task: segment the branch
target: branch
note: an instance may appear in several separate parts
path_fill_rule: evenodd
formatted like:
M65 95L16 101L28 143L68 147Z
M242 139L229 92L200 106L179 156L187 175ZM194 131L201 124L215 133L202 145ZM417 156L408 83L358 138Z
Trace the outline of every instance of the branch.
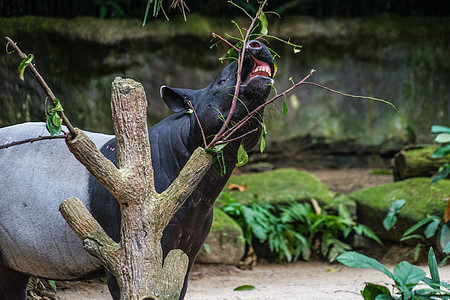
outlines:
M286 95L286 94L290 92L297 87L302 84L304 84L307 79L312 76L315 71L313 68L308 75L304 77L301 81L297 83L292 85L290 88L279 94L267 101L263 104L259 106L251 112L245 117L239 121L232 127L230 128L225 132L224 133L221 138L227 139L228 138L240 128L246 122L251 118L253 117L253 115L263 108L272 103L279 98Z
M239 49L235 46L232 44L227 40L221 36L215 33L212 33L212 35L214 38L218 38L220 39L227 44L232 48L238 53L239 53Z
M69 149L78 160L90 171L93 176L115 196L117 200L121 199L120 195L124 193L125 183L122 173L119 169L98 150L96 146L82 130L75 128L76 137L71 140L66 140L66 143Z
M27 66L39 83L49 98L54 107L57 105L55 101L56 97L55 96L45 81L39 73L32 63ZM65 115L63 111L57 111L60 117L68 129L71 135L71 139L75 137L76 133L73 126ZM21 59L27 59L27 54L23 53L14 41L8 37L4 37L7 41L6 49L10 45L17 53Z
M157 211L159 211L159 215L156 219L163 220L167 223L162 226L164 229L172 217L180 208L193 191L198 184L203 178L206 173L210 168L212 164L212 156L203 149L199 147L193 153L186 164L180 172L178 176L166 190L162 193L160 198L165 200L158 203Z
M62 215L70 227L84 243L84 247L88 252L99 260L105 266L111 271L116 267L114 263L117 251L119 250L119 245L112 240L97 221L93 217L82 202L77 197L72 197L63 201L60 206L59 210Z
M203 128L196 112L193 106L191 101L188 101L188 105L192 111L195 117L197 122L200 129L204 144L205 148L207 144L206 139Z
M0 149L5 149L14 146L26 143L32 143L38 141L47 140L58 139L62 139L66 138L66 135L61 135L57 136L41 136L34 138L27 139L15 142L10 143L6 143L9 141L6 141L4 145L0 145Z
M153 170L151 160L151 154L146 115L147 109L147 102L143 85L131 79L123 79L120 77L116 77L113 82L111 88L112 92L111 103L113 121L116 138L117 152L117 164L118 168L124 171L133 167L133 173L140 182L144 183L142 187L147 186L146 182L150 183L149 187L152 193L156 194L154 187Z
M238 63L238 67L236 81L236 86L229 113L224 123L219 131L210 143L206 148L209 149L215 145L218 140L220 140L224 133L227 129L228 125L230 122L236 106L239 92L241 84L241 75L244 57L245 55L245 48L247 44L248 39L256 21L259 17L263 9L267 2L267 0L264 0L254 18L253 18L244 38L243 43L243 48L239 55Z
M395 109L398 114L399 112L395 105L390 102L383 99L373 97L356 95L345 93L338 91L332 89L328 87L312 82L302 82L305 84L312 85L326 90L330 92L338 94L344 96L354 98L366 99L369 100L382 102L389 105Z

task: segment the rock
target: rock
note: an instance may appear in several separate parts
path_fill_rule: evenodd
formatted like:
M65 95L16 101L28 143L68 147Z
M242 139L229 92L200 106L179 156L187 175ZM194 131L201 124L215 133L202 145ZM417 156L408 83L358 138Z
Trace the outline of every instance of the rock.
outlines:
M224 191L240 203L245 204L249 204L253 201L260 203L273 203L271 204L285 203L293 200L298 201L309 201L313 199L317 200L321 206L327 206L333 208L342 203L346 205L352 214L356 216L356 203L347 197L330 191L322 181L314 175L308 172L294 169L278 169L276 170L253 174L234 176L230 178L229 183L246 187L245 191L241 192L235 189L231 190L225 187Z
M220 209L216 208L215 207L212 227L203 247L199 253L196 262L201 263L207 263L226 264L237 265L245 253L245 241L243 235L243 231L235 221Z
M370 227L383 240L388 240L396 242L400 240L404 232L419 221L430 215L442 217L444 213L450 194L450 180L442 180L434 184L430 184L430 178L411 178L405 180L360 190L350 194L349 197L357 202L357 210L358 222L362 223ZM398 219L396 225L389 231L385 230L382 223L393 201L398 199L405 199L406 203L397 215Z
M408 178L419 177L429 177L437 174L439 167L446 163L450 163L450 156L439 158L433 158L432 155L438 147L438 145L423 145L425 146L407 147L395 155L392 161L394 172L394 178L396 181Z

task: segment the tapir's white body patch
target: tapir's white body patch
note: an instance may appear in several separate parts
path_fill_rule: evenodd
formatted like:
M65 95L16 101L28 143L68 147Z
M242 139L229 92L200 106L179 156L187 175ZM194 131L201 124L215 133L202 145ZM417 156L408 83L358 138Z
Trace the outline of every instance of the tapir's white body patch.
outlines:
M55 139L23 144L0 150L0 193L11 198L6 201L0 201L0 217L1 221L0 232L0 253L1 257L11 269L39 277L58 279L75 279L99 268L100 264L83 250L81 241L68 226L59 211L59 206L62 201L70 197L77 197L88 206L88 183L89 173L83 165L77 161L67 148L63 139ZM25 123L0 129L0 144L8 143L48 135L44 123ZM87 132L87 134L99 148L114 136ZM67 179L68 169L71 175ZM22 185L18 186L19 181Z

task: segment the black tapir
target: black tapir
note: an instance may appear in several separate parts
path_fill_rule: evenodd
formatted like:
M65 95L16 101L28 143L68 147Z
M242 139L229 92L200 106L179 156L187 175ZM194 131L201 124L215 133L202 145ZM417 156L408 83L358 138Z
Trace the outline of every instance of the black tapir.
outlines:
M0 149L0 300L25 299L29 276L58 280L74 280L105 275L102 266L82 249L82 243L65 222L58 210L60 204L64 199L74 196L83 201L92 214L115 241L119 241L120 210L115 198L71 155L63 140L41 141ZM209 86L201 90L178 89L162 86L161 91L162 99L175 113L149 129L149 135L156 190L160 193L170 185L195 149L204 144L195 115L188 111L188 101L192 103L207 137L211 137L218 132L223 123L219 115L227 116L236 84L237 61L227 65ZM165 256L171 249L181 248L188 256L190 269L209 232L212 221L213 203L226 183L235 165L238 146L243 142L245 149L250 149L259 141L261 111L259 116L250 120L236 136L240 136L244 132L258 127L257 131L227 145L224 151L226 174L222 178L211 168L192 194L166 227L161 242ZM264 102L270 93L274 68L272 57L267 47L257 41L251 41L246 45L239 98L232 120L238 120ZM45 123L25 123L0 129L0 145L46 134ZM87 132L101 152L112 161L116 161L114 136ZM119 299L120 292L113 276L107 274L109 288L114 299ZM188 271L180 299L184 298L187 287Z

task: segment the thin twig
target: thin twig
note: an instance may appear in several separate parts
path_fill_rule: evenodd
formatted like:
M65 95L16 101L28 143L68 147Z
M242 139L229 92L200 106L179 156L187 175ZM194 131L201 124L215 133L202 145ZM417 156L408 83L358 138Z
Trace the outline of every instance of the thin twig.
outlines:
M212 35L214 38L218 38L220 39L235 50L236 51L239 53L239 49L235 46L232 44L227 40L221 36L213 32Z
M4 145L0 145L0 149L3 149L22 144L28 143L32 143L38 141L47 140L58 139L62 139L66 138L66 135L58 135L56 136L41 136L34 138L32 138L15 142L9 143Z
M192 101L188 101L188 105L193 112L194 115L199 126L202 136L205 147L206 147L206 138L204 132L204 131L201 124L199 119L193 106L191 102Z
M235 93L234 94L231 105L230 110L226 119L221 128L210 143L206 148L207 149L213 148L217 141L222 139L223 136L227 129L228 125L230 122L236 106L240 87L241 85L241 76L246 47L248 39L256 21L259 17L263 9L267 2L267 0L264 0L254 18L253 18L244 38L243 43L243 48L239 55L238 63L238 67L236 81Z
M293 84L290 88L279 94L275 96L261 105L259 106L242 119L235 124L236 125L232 127L225 132L223 134L225 140L229 137L246 122L256 113L263 108L272 103L279 98L286 95L286 94L290 92L297 87L302 84L304 84L307 79L312 76L315 71L313 68L308 75L303 78L300 82Z
M368 96L363 96L350 94L337 91L325 86L312 82L304 82L304 84L312 85L326 90L330 92L338 94L344 96L354 98L366 99L369 100L382 102L391 106L392 107L399 113L399 112L395 105L394 105L390 102L382 99Z
M55 101L56 97L55 96L43 78L39 73L32 63L27 66L27 67L32 73L48 96L50 100L54 107L57 105ZM5 37L7 44L6 48L10 45L17 53L21 59L27 59L27 54L23 53L14 41L8 37ZM70 122L65 115L63 111L58 111L59 116L63 121L67 128L68 128L72 138L74 138L76 135L74 128Z
M237 137L230 139L224 140L220 140L216 142L216 146L218 144L222 144L232 142L240 139L243 138L248 135L254 132L258 131L258 128L254 128L254 129L243 134Z

